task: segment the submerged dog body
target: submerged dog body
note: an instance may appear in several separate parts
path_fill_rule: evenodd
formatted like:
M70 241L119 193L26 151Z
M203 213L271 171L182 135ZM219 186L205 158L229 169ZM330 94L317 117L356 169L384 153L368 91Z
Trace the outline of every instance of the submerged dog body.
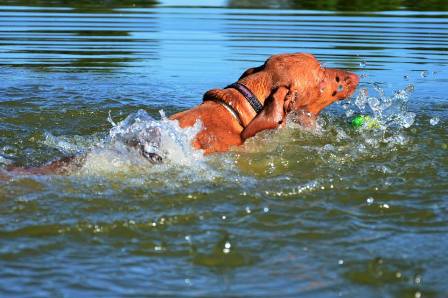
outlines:
M189 110L175 114L169 119L178 120L181 127L192 126L199 118L203 124L203 128L196 137L192 145L196 148L204 150L205 154L226 151L233 147L243 144L245 140L266 129L273 129L283 125L287 114L294 111L297 116L297 121L306 126L313 125L315 119L323 109L332 103L350 96L355 90L359 80L356 74L341 70L322 67L318 60L311 54L298 53L273 55L261 66L246 70L237 82L248 88L264 107L258 114L242 93L234 88L214 89L205 93L203 103Z
M180 127L184 128L194 126L200 119L202 126L192 143L194 148L203 150L205 154L228 151L231 147L243 144L245 140L264 130L276 128L285 124L286 115L293 112L296 117L296 121L306 126L312 126L319 113L326 107L332 103L350 96L355 90L359 80L357 75L343 70L324 68L312 54L296 53L294 54L281 54L272 56L261 66L249 69L244 72L236 84L244 89L232 87L208 90L204 95L203 103L188 110L172 115L169 119L178 121ZM38 168L10 168L10 171L18 173L41 174L57 173L64 174L82 166L85 158L79 157L68 157ZM151 163L161 163L161 157L151 152L146 152L144 146L137 141L127 140L127 144L135 149ZM259 108L255 108L247 93L257 102Z

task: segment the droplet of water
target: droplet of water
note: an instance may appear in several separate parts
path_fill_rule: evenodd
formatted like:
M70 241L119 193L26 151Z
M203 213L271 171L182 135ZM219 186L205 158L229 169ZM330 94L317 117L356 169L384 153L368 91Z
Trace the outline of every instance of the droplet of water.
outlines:
M268 213L269 212L269 208L268 207L264 207L263 210L264 213Z
M372 205L374 202L374 198L372 197L368 197L366 200L366 201L368 205Z
M342 265L344 264L344 260L340 259L339 261L338 259L338 264L341 265Z
M424 78L428 76L428 71L422 71L420 74L421 77Z
M404 128L409 128L414 122L416 114L411 112L409 112L404 115L403 116L402 120L402 124Z
M416 285L419 285L421 283L422 279L420 275L418 274L416 274L414 278L414 281Z
M355 100L354 102L357 107L362 111L365 109L365 104L367 103L368 93L368 89L366 88L361 88L358 95Z
M93 232L96 233L102 232L101 231L101 226L100 228L97 224L96 226L95 224Z
M222 220L226 220L227 217L224 215L222 216Z
M414 296L416 298L421 298L421 292L417 291Z
M409 84L405 87L404 91L408 94L413 93L415 89L414 85L413 84Z
M322 151L331 151L329 152L334 151L337 149L331 144L327 144L322 147Z
M354 115L354 111L352 110L347 110L345 114L347 115L345 116L349 118L352 117Z
M249 206L246 206L245 209L246 213L249 214L251 213L251 210Z
M384 165L382 165L378 167L378 170L385 174L393 173L392 172L392 170L388 167Z
M369 97L367 100L368 103L370 107L374 112L378 112L379 110L380 102L377 98L373 97Z
M223 252L223 253L227 254L230 253L231 243L228 241L226 241L224 245Z
M440 119L439 117L434 117L430 119L430 124L433 126L437 125L439 123Z
M359 64L359 65L361 68L365 68L367 64L366 61L361 61Z
M402 77L406 80L410 79L409 78L409 76L407 75L405 75Z

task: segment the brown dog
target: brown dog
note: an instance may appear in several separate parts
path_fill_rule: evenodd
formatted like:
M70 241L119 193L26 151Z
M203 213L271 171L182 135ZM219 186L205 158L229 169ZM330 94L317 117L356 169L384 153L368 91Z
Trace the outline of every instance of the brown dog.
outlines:
M237 146L243 144L245 140L264 130L271 129L284 125L286 115L293 111L297 116L297 121L307 126L312 125L319 114L323 109L332 103L350 96L356 88L359 80L357 75L346 71L322 67L318 60L310 54L297 53L295 54L281 54L272 56L261 66L246 70L237 82L224 89L213 89L205 93L203 103L191 109L172 115L170 119L179 121L181 128L193 126L199 119L202 123L202 128L193 141L193 146L198 149L202 149L206 154L227 151L233 146ZM66 174L72 169L82 166L84 157L67 157L42 167L25 169L11 168L10 170L17 173L44 174L53 173ZM152 163L160 162L159 156L139 150ZM139 144L128 144L137 148Z
M243 90L238 90L234 88L214 89L205 93L203 103L189 110L175 114L169 119L178 120L181 127L192 126L199 118L202 122L203 128L197 135L192 145L198 149L202 149L207 153L226 151L231 147L243 144L245 140L264 130L276 128L284 124L286 115L291 112L296 112L298 116L298 121L305 125L311 125L322 110L332 103L350 96L355 90L359 80L357 75L346 71L322 67L318 60L312 54L296 53L294 54L285 54L273 55L261 66L246 70L237 82L242 85ZM256 97L262 105L262 109L258 114L245 97L245 88Z

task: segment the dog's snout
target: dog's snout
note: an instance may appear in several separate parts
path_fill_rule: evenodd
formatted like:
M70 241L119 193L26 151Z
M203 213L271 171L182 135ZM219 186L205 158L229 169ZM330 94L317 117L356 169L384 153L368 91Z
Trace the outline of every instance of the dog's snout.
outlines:
M344 79L346 83L355 87L358 85L359 81L359 76L354 73L349 73Z

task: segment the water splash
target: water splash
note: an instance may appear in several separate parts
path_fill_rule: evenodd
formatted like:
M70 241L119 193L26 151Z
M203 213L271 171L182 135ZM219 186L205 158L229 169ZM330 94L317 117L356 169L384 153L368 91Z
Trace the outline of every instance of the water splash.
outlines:
M192 145L192 141L196 135L201 129L203 124L198 120L192 127L180 128L178 121L170 120L166 117L163 111L160 111L161 116L161 120L157 121L143 110L139 109L136 113L131 114L124 120L112 127L109 133L109 142L114 144L116 143L133 144L137 143L141 145L146 152L156 153L162 157L164 161L182 165L190 165L195 162L203 159L203 155L202 151L194 149Z
M305 129L292 121L288 121L285 129L258 134L256 138L247 141L244 147L238 150L235 156L231 153L206 159L201 151L193 148L191 142L201 129L199 120L192 128L181 128L177 121L169 120L161 111L161 120L156 120L141 109L131 114L120 122L114 121L109 114L108 121L113 125L108 134L95 143L91 139L90 142L77 140L74 145L68 138L56 138L47 134L46 141L47 145L52 144L64 153L77 152L86 152L86 161L81 173L108 175L117 172L139 176L143 173L165 170L167 165L182 166L204 170L209 173L215 170L219 172L246 173L251 175L255 172L268 175L279 174L288 168L292 151L303 152L318 152L320 156L339 165L369 156L374 152L380 154L384 144L391 149L404 145L410 140L403 129L410 127L414 123L415 114L408 111L407 105L409 98L413 91L413 86L409 85L388 96L379 83L372 85L371 89L361 88L355 99L341 102L347 118L357 114L368 114L379 123L379 127L354 129L346 123L341 123L338 118L325 115L319 118L313 129ZM150 165L141 152L155 154L163 159L164 165L157 167ZM298 143L301 148L291 148ZM268 152L275 154L277 158L273 158ZM240 153L245 158L238 158ZM247 154L253 154L253 158Z
M66 156L71 155L77 155L85 153L88 149L92 147L101 142L101 135L83 136L78 135L66 136L56 136L47 131L45 131L43 135L45 139L41 142L45 145L52 148L56 148L58 150Z
M410 96L414 91L414 87L412 84L408 84L404 89L395 91L395 93L391 96L386 95L383 88L378 83L374 83L373 88L377 94L377 96L370 95L368 88L361 88L358 95L354 100L353 104L345 107L347 117L350 117L357 113L362 114L371 114L374 119L380 124L379 128L383 130L408 128L414 124L416 114L408 111L408 103Z
M406 130L414 124L416 114L408 110L408 103L414 90L413 85L409 84L404 88L389 94L385 92L381 84L377 83L367 88L360 88L356 97L339 102L347 118L344 122L339 115L322 113L313 129L298 129L293 125L286 125L288 131L294 130L293 137L289 136L288 140L293 142L297 145L284 143L288 151L296 152L294 156L291 152L291 158L297 158L296 162L305 166L309 161L303 156L316 156L320 158L320 162L314 162L306 168L308 172L312 169L315 174L319 175L331 168L334 174L355 167L356 171L365 173L372 171L386 175L391 171L395 171L393 161L391 170L376 169L372 170L371 165L364 167L359 166L362 162L376 160L376 164L382 163L378 160L388 160L390 153L405 150L415 150L407 144L412 143L412 135ZM351 121L355 115L369 115L378 125L366 125L355 128L351 125ZM390 168L390 164L386 161L382 166ZM269 143L279 138L270 138ZM290 164L295 164L290 159Z
M387 134L398 135L402 129L411 127L415 120L416 114L408 111L408 102L410 97L414 91L414 85L408 84L405 88L396 91L391 95L387 95L381 84L375 81L370 89L366 87L360 88L358 94L355 98L342 101L339 103L342 107L347 118L351 119L356 115L368 115L376 125L368 125L359 130L367 136L369 131L375 130L383 136L378 136L377 140L382 139L383 141L387 139ZM350 130L346 130L347 126L341 126L330 119L323 117L319 117L314 125L307 127L302 127L294 121L295 116L292 112L287 118L287 128L295 128L299 127L303 130L313 133L315 135L325 135L327 129L325 128L330 126L336 130L337 134L337 139L340 141L350 139ZM368 144L377 141L370 139L365 139Z
M106 137L100 138L96 136L87 137L79 136L68 137L64 136L56 137L49 133L45 133L44 145L58 149L65 155L74 154L85 154L85 163L81 170L81 174L88 174L116 172L132 172L152 167L147 158L149 153L160 156L164 164L187 166L198 166L204 159L202 151L194 149L191 143L195 136L201 129L201 124L199 120L190 128L181 128L178 122L167 118L161 110L161 120L156 120L143 110L139 110L127 116L123 121L115 123L110 114L107 120L113 125Z

